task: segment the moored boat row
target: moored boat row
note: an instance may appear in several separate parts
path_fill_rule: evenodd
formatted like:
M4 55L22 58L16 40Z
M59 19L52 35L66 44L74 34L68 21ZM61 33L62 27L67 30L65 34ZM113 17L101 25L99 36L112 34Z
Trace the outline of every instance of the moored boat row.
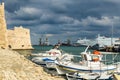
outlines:
M71 55L67 53L66 55L66 53L62 53L62 55L60 55L55 58L51 60L51 57L46 57L40 56L42 57L38 56L40 57L42 61L44 61L47 68L52 68L56 69L57 73L60 75L66 75L68 80L75 80L88 79L92 79L94 80L99 79L97 80L102 79L102 80L104 79L108 79L112 78L114 73L120 73L120 66L117 62L117 64L111 64L109 65L104 63L103 56L99 51L89 52L88 49L90 47L87 47L85 51L80 53L79 57L81 58L81 62L80 60L79 63L77 63L73 61L73 57L77 55ZM54 54L53 56L55 56ZM41 62L40 60L39 62Z

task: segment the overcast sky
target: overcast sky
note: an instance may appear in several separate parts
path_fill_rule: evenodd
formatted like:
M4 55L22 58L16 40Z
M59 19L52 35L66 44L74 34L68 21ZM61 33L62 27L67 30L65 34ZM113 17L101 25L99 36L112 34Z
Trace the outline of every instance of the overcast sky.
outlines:
M22 26L31 30L31 36L32 44L38 44L39 38L42 37L47 36L49 39L50 43L57 43L58 40L64 41L67 39L75 40L79 38L85 38L83 37L90 38L94 38L99 34L107 36L111 36L112 23L114 27L113 29L114 33L114 37L120 37L120 0L5 0L5 7L6 13L5 11L7 23L8 30L14 27L15 26Z

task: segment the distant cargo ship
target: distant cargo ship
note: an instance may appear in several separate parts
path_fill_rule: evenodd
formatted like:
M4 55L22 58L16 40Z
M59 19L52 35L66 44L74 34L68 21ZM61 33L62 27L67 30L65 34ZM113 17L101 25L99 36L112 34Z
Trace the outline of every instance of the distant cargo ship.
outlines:
M91 45L91 40L86 38L83 39L79 38L76 43L77 45L82 46L86 46Z
M91 39L85 39L87 38L77 40L77 42L76 43L82 46L89 46L87 45L91 46L92 49L100 50L105 51L111 51L115 52L113 51L118 52L120 51L120 38L114 38L102 36L99 34L98 34L97 38L93 39L89 40Z
M97 38L94 40L95 42L93 46L91 47L94 49L106 51L116 51L114 52L119 51L120 51L120 38L114 38L102 36L100 36L100 33Z

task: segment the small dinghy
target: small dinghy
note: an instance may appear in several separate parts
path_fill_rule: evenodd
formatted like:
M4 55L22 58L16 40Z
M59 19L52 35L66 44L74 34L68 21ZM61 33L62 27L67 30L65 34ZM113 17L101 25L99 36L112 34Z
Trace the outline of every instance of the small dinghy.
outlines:
M68 80L85 80L83 79L88 80L110 80L112 78L112 74L104 73L84 73L77 72L73 73L66 73L67 79Z

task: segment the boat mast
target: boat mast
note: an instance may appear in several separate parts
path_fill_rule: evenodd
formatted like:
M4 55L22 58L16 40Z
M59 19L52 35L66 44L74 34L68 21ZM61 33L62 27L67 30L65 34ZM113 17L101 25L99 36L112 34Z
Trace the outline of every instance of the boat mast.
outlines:
M113 21L112 23L111 34L111 46L113 46Z

